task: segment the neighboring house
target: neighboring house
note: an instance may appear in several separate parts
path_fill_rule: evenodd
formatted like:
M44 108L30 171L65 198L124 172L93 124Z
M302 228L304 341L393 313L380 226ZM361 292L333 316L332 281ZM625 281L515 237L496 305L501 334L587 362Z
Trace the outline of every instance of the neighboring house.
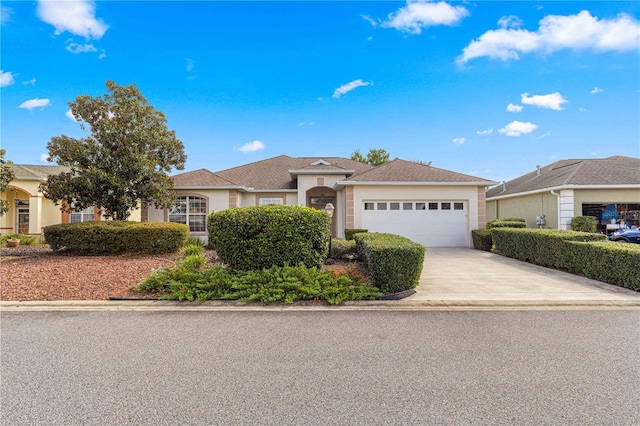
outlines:
M394 160L376 167L349 159L332 157L316 158L294 158L283 155L214 173L204 169L174 175L174 182L177 198L173 209L156 209L152 206L142 209L142 220L179 222L189 224L192 235L207 239L206 218L209 213L230 208L272 204L287 205L299 205L322 209L331 202L336 210L332 220L332 236L343 239L345 228L363 228L373 232L387 232L402 235L427 246L471 246L470 231L485 226L485 188L497 182L399 159Z
M54 224L93 221L98 221L102 219L98 208L89 208L80 212L62 212L60 206L56 206L51 200L45 198L39 190L39 185L47 181L47 176L70 170L66 167L47 165L30 165L12 164L12 169L16 177L9 183L9 190L5 193L0 194L0 199L6 199L9 203L9 209L4 215L0 216L0 234L6 234L19 233L35 235L41 235L43 227ZM133 212L129 220L140 221L140 209Z
M639 225L640 205L640 159L620 155L602 159L572 159L559 161L536 170L490 189L487 193L486 200L488 221L498 218L519 217L526 219L528 227L537 227L570 229L571 219L576 216L596 216L599 231L606 232L619 227L622 221L628 225ZM536 219L544 215L546 224L539 225Z

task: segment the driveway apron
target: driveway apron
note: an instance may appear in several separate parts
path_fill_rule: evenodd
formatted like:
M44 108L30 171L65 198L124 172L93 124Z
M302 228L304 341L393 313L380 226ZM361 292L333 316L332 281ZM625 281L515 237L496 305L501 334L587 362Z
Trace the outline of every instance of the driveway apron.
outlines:
M544 302L609 301L640 302L640 293L627 289L571 274L523 262L488 252L466 248L427 248L421 278L415 294L404 300L425 301L479 301Z

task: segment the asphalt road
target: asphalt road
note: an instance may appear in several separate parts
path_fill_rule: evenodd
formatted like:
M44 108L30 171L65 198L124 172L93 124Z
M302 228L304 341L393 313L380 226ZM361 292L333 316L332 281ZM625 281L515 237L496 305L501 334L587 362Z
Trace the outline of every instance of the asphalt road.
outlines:
M1 424L6 425L33 424L147 424L151 425L204 424L343 424L448 424L503 424L640 425L640 311L629 311L479 311L457 312L393 311L141 312L119 311L81 312L3 312L1 316Z

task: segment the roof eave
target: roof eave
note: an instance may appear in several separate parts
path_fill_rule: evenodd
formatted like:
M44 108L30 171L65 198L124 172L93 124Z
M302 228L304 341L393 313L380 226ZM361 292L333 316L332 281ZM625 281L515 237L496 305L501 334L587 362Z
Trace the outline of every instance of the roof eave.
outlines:
M486 201L512 198L521 196L525 196L554 191L572 189L570 190L581 189L640 189L640 184L622 184L600 185L581 185L571 184L569 185L562 185L551 187L543 188L535 190L503 195L498 195L486 198Z
M334 187L340 189L341 189L345 186L486 186L496 185L499 182L489 181L481 181L459 182L442 182L420 181L352 181L344 180L336 183Z
M299 175L342 175L349 176L354 174L356 170L350 169L352 170L340 169L341 170L335 169L313 170L309 170L303 169L305 170L288 170L290 176L294 179Z

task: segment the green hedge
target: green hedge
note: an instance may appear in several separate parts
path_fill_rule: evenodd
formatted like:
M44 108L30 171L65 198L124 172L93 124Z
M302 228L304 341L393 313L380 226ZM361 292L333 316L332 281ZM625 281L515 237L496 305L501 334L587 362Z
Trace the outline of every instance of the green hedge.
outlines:
M44 235L45 241L54 250L64 250L70 252L89 255L104 254L135 253L146 253L150 254L176 252L183 246L189 235L189 229L187 225L167 222L152 222L103 221L53 225L44 228Z
M40 245L39 237L31 235L25 234L19 234L15 233L13 234L7 234L0 236L0 247L7 247L7 240L12 239L16 239L20 240L20 246L33 246Z
M602 242L575 242L571 241L566 243L564 249L568 251L571 262L569 270L585 276L616 285L622 286L640 292L640 248L639 244L617 243L608 241Z
M596 218L591 216L578 216L572 218L570 225L573 231L586 232L595 233L597 228L596 227Z
M354 235L357 233L365 233L369 231L366 229L354 229L348 228L346 229L345 230L345 239L350 241L353 240L354 240Z
M526 228L526 223L521 221L515 220L494 220L487 223L487 229L500 228Z
M474 249L488 251L492 251L493 242L490 229L478 229L472 231L472 237Z
M358 256L356 242L352 240L348 240L332 239L331 250L331 257L335 259L352 258L357 258Z
M367 264L369 271L372 285L378 288L385 293L395 293L415 288L418 284L424 261L425 247L404 237L392 234L374 233L361 233L354 235L359 254Z
M325 211L299 206L286 206L268 205L229 209L212 213L208 217L209 246L215 249L221 260L230 267L241 270L260 270L274 266L295 265L302 263L309 267L320 267L327 257L330 234L330 219Z

